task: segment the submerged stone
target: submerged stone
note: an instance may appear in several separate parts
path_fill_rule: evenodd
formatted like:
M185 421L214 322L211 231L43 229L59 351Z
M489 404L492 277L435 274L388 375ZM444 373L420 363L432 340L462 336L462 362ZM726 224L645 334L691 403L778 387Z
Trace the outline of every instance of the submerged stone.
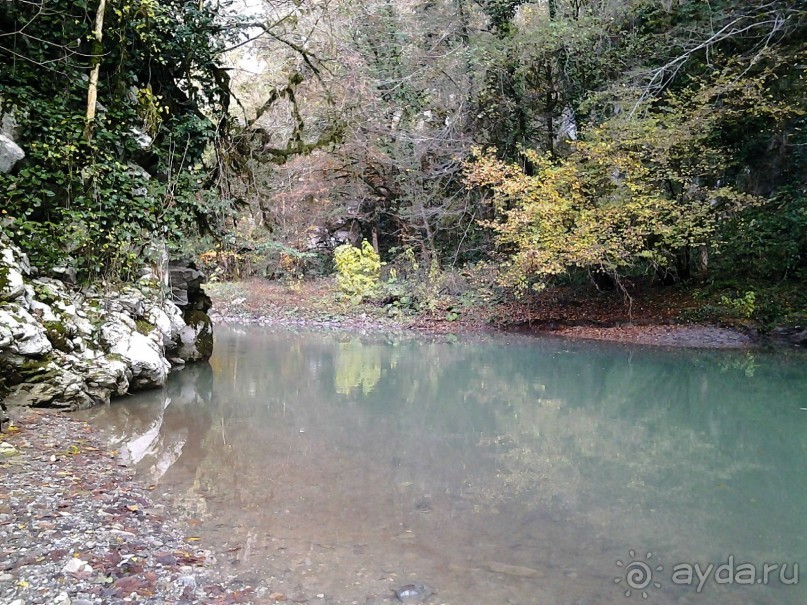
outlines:
M393 590L398 600L409 605L413 605L425 602L434 592L428 585L420 583L414 583L402 586Z

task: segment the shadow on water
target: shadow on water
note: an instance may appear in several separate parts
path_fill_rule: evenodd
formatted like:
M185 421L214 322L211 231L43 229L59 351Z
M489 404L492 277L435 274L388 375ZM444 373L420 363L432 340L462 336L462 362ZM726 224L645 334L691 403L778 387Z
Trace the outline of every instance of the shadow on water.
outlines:
M804 357L754 352L672 351L551 339L492 337L420 339L411 337L218 328L216 350L210 365L192 366L172 377L165 391L137 394L93 413L92 421L108 430L147 482L158 483L198 524L203 541L234 553L225 564L247 581L259 575L288 595L323 593L337 603L389 598L389 587L418 577L437 587L436 603L601 604L625 601L626 567L634 557L652 564L655 584L634 584L632 599L646 592L654 603L804 604L807 590L790 584L796 561L807 565L805 498L807 438L807 374ZM720 565L732 554L735 564L789 563L782 582L778 569L760 584L747 567L722 571L732 582L705 581L700 592L684 583L686 567L671 581L676 564Z

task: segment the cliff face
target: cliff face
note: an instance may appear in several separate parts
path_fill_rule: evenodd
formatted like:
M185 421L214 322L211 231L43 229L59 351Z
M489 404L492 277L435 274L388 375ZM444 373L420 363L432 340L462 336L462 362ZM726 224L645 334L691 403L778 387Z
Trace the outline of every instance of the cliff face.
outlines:
M138 389L162 387L171 370L192 361L205 360L212 354L212 328L206 312L210 305L200 286L203 276L188 266L169 268L169 281L174 292L166 298L160 280L147 275L137 283L102 293L90 288L80 291L56 279L36 276L24 253L0 237L0 398L8 405L39 406L79 409L109 402L111 397Z

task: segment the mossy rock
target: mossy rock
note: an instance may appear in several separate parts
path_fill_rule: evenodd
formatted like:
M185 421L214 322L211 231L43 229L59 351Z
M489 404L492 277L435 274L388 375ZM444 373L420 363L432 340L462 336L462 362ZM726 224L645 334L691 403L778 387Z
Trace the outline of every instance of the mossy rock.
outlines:
M62 322L56 321L46 321L44 324L47 336L54 348L64 352L70 352L73 348L69 338L68 330Z
M136 319L135 322L137 331L143 335L147 335L156 329L156 325L144 319Z
M52 307L57 302L61 302L62 298L55 287L49 284L44 284L36 282L32 284L36 295L36 299Z
M13 355L0 356L0 371L2 371L4 382L4 390L12 386L25 382L35 383L46 382L58 376L60 372L58 368L53 367L52 362L52 356L48 354L38 358Z
M198 310L187 310L184 315L184 319L186 324L194 329L197 334L195 345L198 352L203 360L209 359L213 351L213 333L212 322L209 316L204 311Z
M0 291L3 291L9 284L9 277L8 279L9 267L2 265L0 265Z

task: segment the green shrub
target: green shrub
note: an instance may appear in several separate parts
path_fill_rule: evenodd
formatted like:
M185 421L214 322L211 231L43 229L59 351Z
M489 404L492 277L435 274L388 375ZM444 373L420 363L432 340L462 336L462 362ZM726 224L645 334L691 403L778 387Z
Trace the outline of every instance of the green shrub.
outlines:
M720 305L728 309L731 314L742 319L750 319L754 314L756 310L756 293L752 290L748 290L744 295L735 297L722 296L720 300Z

